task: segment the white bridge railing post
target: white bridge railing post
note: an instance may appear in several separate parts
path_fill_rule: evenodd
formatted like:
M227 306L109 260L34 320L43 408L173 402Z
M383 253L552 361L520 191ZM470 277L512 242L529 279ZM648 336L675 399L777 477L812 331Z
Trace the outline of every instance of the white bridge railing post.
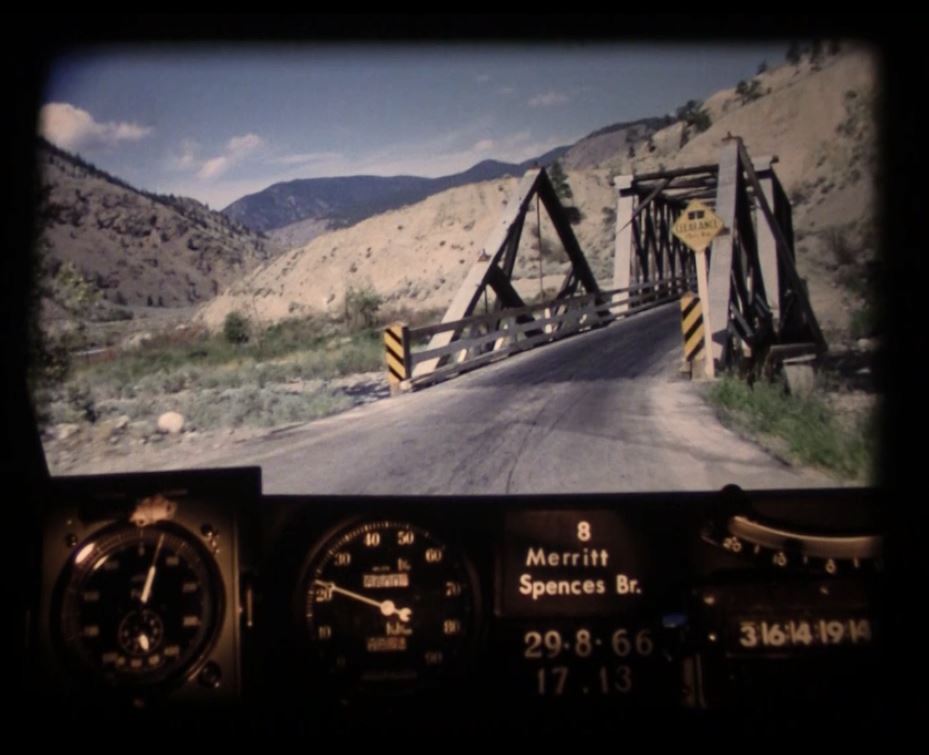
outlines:
M633 248L632 223L636 200L636 195L632 192L623 192L631 188L634 178L634 174L616 176L612 182L617 192L615 245L613 279L612 285L613 289L624 289L630 286L631 257ZM625 312L628 307L626 303L617 308L617 314Z

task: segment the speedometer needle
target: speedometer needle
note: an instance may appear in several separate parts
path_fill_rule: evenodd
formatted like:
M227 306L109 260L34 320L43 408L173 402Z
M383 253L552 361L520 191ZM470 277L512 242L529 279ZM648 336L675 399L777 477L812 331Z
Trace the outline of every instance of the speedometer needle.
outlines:
M342 594L357 601L379 608L382 614L386 617L396 614L400 621L405 623L410 621L412 611L410 608L397 608L393 601L389 600L380 601L374 600L365 596L340 587L332 582L327 582L316 579L313 583L329 590Z

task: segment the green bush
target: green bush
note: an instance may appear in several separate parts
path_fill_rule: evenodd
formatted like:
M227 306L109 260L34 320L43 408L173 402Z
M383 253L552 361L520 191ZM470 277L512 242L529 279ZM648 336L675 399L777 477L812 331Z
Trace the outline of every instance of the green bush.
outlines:
M774 436L786 444L789 454L801 462L825 468L846 479L866 479L872 473L875 448L876 421L863 422L851 431L845 429L825 402L817 395L802 397L789 394L782 383L758 381L751 385L731 376L726 376L708 388L708 398L720 411L727 422L751 435Z
M250 333L250 324L247 318L237 311L228 313L224 321L223 330L224 337L229 343L238 344L243 344L249 341Z
M878 318L875 308L869 304L865 304L864 306L852 312L849 324L849 332L852 338L856 339L872 337L878 334L879 328Z
M345 319L351 329L371 328L375 325L377 318L377 313L383 302L382 298L377 292L370 288L357 289L350 287L345 292L344 309Z
M705 131L711 126L711 118L708 112L700 106L703 104L697 100L689 100L686 104L678 108L676 112L677 119L683 121L687 127L693 127L699 134Z
M762 94L759 81L754 78L747 83L744 80L739 82L736 88L736 94L740 96L742 105L747 104L755 100L760 98Z
M563 200L569 200L573 198L573 194L566 175L560 163L556 161L548 168L548 173L557 196Z

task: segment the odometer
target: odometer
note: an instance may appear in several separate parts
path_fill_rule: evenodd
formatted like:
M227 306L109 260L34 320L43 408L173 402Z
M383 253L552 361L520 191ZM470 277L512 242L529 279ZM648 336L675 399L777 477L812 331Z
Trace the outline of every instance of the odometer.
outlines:
M404 522L378 521L353 525L319 545L310 556L304 573L301 602L306 635L312 647L311 655L327 673L347 687L366 690L408 690L426 686L459 668L473 639L476 604L475 586L470 567L461 555L425 529Z

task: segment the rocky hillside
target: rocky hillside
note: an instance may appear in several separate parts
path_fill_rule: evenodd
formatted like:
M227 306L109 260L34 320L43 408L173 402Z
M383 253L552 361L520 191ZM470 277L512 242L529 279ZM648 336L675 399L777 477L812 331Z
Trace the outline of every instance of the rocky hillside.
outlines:
M175 307L201 303L273 256L276 248L270 241L190 198L154 195L136 189L41 139L37 162L40 171L42 191L38 205L40 234L39 245L50 277L60 276L63 266L84 280L89 291L102 301L119 307Z
M631 122L617 124L598 130L579 141L567 150L560 161L568 170L582 170L595 168L623 153L628 157L643 153L650 148L650 140L654 134L672 123L673 118L646 118Z

